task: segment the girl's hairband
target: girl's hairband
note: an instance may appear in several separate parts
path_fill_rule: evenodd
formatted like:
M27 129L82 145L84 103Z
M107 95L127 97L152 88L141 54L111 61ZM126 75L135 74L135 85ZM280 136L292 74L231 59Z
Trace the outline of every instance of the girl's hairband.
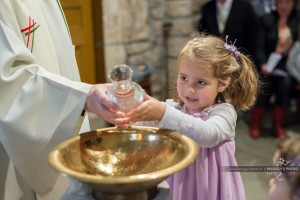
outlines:
M232 41L230 45L227 40L228 40L228 35L226 35L226 38L224 46L226 49L234 53L234 54L237 59L240 55L240 51L238 51L236 46L234 46L236 41L236 38L233 44Z

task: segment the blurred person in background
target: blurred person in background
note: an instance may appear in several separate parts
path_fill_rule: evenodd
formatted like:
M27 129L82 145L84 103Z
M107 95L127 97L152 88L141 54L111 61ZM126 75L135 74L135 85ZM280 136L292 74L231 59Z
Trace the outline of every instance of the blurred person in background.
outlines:
M273 160L276 167L281 168L282 171L277 172L272 174L275 176L271 178L269 188L269 200L300 200L300 170L299 172L300 164L300 136L295 135L293 136L287 136L277 139L276 149Z
M251 56L251 58L256 65L254 55L256 36L256 32L258 28L258 18L249 2L241 0L212 0L204 4L200 12L201 13L201 17L197 27L199 32L205 31L204 32L218 36L223 36L223 39L227 35L235 41L235 45L241 51L246 54Z
M286 113L290 103L290 96L292 89L292 80L287 72L286 65L288 55L290 49L297 38L298 34L298 12L296 8L297 3L296 0L276 0L276 10L262 17L260 22L261 28L257 29L258 33L256 53L256 57L263 84L262 85L262 91L258 98L257 102L252 111L250 130L250 135L254 138L261 136L261 125L267 109L270 106L271 98L274 94L275 100L272 111L272 118L274 133L275 136L280 137L286 135L283 125Z
M264 15L269 13L275 10L276 10L275 0L252 0L251 3L256 14L260 17L264 16Z

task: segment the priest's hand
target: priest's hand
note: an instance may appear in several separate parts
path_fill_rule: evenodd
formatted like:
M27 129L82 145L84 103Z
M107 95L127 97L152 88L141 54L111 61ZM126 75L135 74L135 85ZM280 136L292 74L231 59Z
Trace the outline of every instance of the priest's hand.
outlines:
M85 108L86 110L91 112L105 120L120 127L127 127L129 123L129 120L123 112L119 111L119 106L115 103L110 100L107 95L107 92L111 84L107 83L108 84L99 84L93 85L88 95L86 102Z

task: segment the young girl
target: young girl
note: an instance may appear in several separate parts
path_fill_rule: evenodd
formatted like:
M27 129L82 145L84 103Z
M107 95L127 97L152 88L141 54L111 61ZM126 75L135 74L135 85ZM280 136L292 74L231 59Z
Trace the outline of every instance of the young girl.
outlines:
M268 199L271 200L300 200L300 170L299 172L300 164L300 135L294 135L292 136L285 136L278 139L277 144L277 148L275 152L274 158L274 162L275 166L281 167L285 167L289 170L284 170L280 172L273 173L274 177L270 179Z
M226 43L219 38L202 34L198 34L186 44L182 50L178 59L179 69L177 84L177 94L175 99L169 99L165 102L161 102L145 94L145 101L137 108L128 113L129 119L134 122L141 121L137 125L155 126L175 130L192 138L199 144L200 152L195 162L183 170L173 175L167 180L170 186L173 200L242 200L246 199L242 180L239 172L229 172L224 170L223 166L238 166L234 156L235 150L235 129L237 117L236 111L247 109L255 102L258 84L258 76L251 60L243 54L238 51L232 42L226 41Z

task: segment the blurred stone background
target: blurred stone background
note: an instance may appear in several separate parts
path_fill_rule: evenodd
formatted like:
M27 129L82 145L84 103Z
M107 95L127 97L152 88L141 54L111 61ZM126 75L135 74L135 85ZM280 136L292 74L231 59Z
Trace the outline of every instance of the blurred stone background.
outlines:
M151 87L151 91L152 95L162 100L170 95L164 95L169 92L168 88L174 84L177 77L177 57L179 52L189 37L192 32L196 30L196 25L200 16L200 9L205 0L103 0L103 19L104 39L105 65L107 73L113 66L120 64L132 64L144 62L148 63L153 69L153 73Z

